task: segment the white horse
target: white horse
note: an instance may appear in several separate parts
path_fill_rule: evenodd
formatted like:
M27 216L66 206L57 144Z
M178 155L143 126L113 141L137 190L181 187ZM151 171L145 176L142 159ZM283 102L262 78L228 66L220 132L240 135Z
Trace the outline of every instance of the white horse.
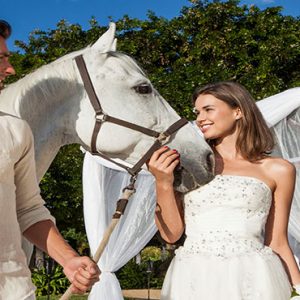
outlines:
M57 153L60 147L67 144L76 143L89 147L93 128L95 123L95 114L85 91L74 60L77 55L82 54L84 58L96 91L105 112L111 115L156 131L163 131L180 118L177 114L157 92L133 59L122 53L116 52L115 31L115 25L111 24L109 29L95 44L80 51L74 52L63 57L48 65L42 67L15 83L8 86L0 95L0 111L20 117L28 122L34 134L35 142L37 169L37 175L39 180L46 171ZM135 163L153 143L153 138L123 127L109 123L103 123L97 142L97 150L102 152L114 158L119 158L130 164ZM196 138L197 134L191 125L186 125L176 133L176 138L171 139L168 145L179 150L183 156L182 163L185 170L192 175L195 183L202 184L212 178L212 172L209 160L212 152L206 143ZM147 89L137 89L146 85Z
M77 143L89 148L95 121L95 113L85 90L77 67L74 58L81 54L84 59L96 92L99 98L104 111L110 115L147 128L161 132L165 130L179 118L177 114L152 86L149 80L133 59L122 53L116 52L115 25L111 24L109 29L95 44L84 49L67 55L48 65L44 66L4 89L0 95L0 111L25 119L29 124L33 132L35 143L37 176L39 181L50 165L60 148L65 144ZM177 187L182 190L188 190L198 185L203 184L213 178L212 163L212 151L204 140L199 139L197 133L191 125L187 124L178 131L168 142L169 147L178 149L182 156L181 181ZM113 158L118 158L130 164L134 164L153 143L154 139L139 132L110 123L103 122L96 144L98 150Z

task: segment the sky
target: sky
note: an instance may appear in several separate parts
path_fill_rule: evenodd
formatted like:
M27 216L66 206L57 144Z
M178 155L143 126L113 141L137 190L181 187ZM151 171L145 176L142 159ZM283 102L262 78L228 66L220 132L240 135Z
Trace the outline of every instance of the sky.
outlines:
M64 19L71 23L78 23L85 29L89 28L89 21L93 15L101 26L108 25L110 16L114 20L120 19L123 15L127 14L131 17L142 19L146 19L147 11L151 10L155 12L157 16L161 16L169 19L179 15L182 7L191 5L188 0L31 0L27 1L21 0L0 0L1 13L0 18L8 21L13 26L13 34L8 41L8 45L11 51L17 51L18 49L14 44L14 40L19 40L27 42L30 32L36 29L46 30L56 28L56 24L61 20ZM273 6L282 6L284 15L300 16L300 0L241 0L239 3L249 5L253 4L262 9Z

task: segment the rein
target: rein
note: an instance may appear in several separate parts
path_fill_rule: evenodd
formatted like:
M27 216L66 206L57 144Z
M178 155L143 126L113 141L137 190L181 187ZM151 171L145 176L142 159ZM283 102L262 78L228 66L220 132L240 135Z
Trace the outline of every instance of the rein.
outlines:
M78 55L75 59L79 71L86 91L93 107L95 111L95 123L91 140L90 152L88 149L85 149L93 155L99 156L113 163L126 170L131 176L129 185L128 185L123 189L121 199L118 200L116 210L108 227L105 232L101 242L96 252L93 257L93 259L97 264L106 246L113 231L119 220L124 213L130 196L135 193L135 187L134 187L138 174L141 170L141 168L146 161L152 156L153 152L160 148L162 144L168 141L171 135L178 131L181 128L189 122L183 117L171 125L168 129L163 132L158 132L147 128L109 115L104 112L99 101L82 55ZM101 127L104 122L110 122L142 133L155 138L154 143L142 157L133 167L129 167L123 164L116 162L101 152L97 151L96 143ZM68 300L72 294L72 284L59 300Z

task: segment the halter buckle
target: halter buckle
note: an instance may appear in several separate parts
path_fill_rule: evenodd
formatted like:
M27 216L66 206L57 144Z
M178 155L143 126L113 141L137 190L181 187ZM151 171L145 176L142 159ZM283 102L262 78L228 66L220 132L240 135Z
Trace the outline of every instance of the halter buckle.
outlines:
M129 190L133 191L134 194L136 191L135 187L135 183L137 179L137 174L133 175L131 175L130 180L129 186L128 184L125 188L124 187L122 191L124 192L125 190Z
M107 115L103 113L100 113L95 115L96 122L98 122L102 123L106 121L107 121L107 117L108 117Z
M169 135L164 132L162 132L162 134L161 132L157 138L157 141L161 142L159 143L162 144L163 142L167 143L169 141L170 137L170 135Z

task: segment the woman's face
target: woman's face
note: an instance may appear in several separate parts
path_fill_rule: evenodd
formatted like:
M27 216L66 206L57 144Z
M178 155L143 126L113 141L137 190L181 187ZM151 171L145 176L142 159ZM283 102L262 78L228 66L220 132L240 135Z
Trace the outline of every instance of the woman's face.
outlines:
M204 135L205 139L216 139L223 138L234 133L236 129L236 121L241 118L241 113L239 108L232 108L225 102L219 99L214 96L209 94L199 95L195 102L195 112L197 116L196 121L198 126Z

